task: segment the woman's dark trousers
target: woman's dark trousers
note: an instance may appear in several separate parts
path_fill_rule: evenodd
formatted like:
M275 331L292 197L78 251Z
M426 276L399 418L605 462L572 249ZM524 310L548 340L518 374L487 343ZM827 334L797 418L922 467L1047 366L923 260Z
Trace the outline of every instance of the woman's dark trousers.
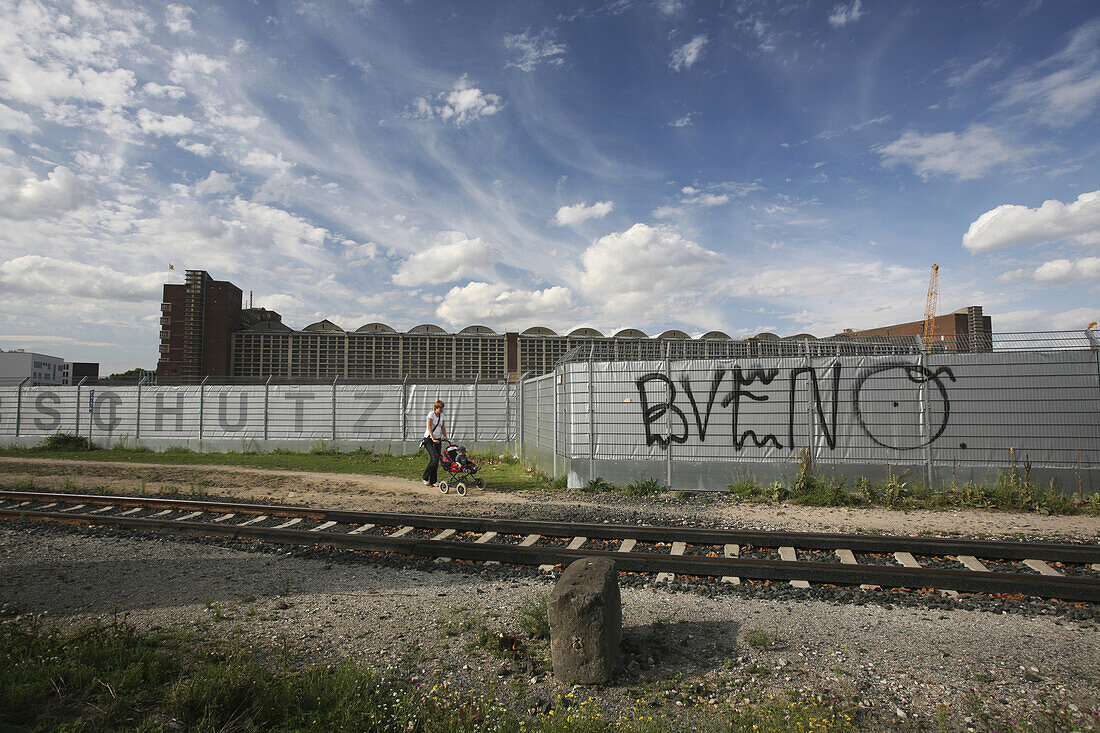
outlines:
M429 455L430 461L423 473L422 479L432 484L437 483L437 474L439 463L441 459L440 444L427 437L423 442L423 444Z

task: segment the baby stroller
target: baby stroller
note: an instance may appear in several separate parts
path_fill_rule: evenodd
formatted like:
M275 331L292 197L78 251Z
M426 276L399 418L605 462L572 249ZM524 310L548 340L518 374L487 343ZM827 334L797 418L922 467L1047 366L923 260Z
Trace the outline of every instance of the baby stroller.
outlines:
M450 487L454 487L460 496L466 496L468 486L473 486L483 490L485 485L483 479L473 476L480 470L479 466L467 457L465 446L454 444L447 440L447 447L441 452L441 465L450 475L451 481L444 480L439 482L439 488L442 493L449 493Z

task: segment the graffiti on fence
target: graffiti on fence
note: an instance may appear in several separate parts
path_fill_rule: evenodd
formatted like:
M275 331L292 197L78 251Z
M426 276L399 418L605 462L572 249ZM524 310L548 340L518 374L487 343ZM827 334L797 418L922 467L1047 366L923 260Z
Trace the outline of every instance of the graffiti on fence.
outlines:
M841 399L842 365L838 362L825 367L801 366L784 370L776 368L714 368L705 399L696 390L689 375L685 371L678 376L679 387L667 374L648 372L635 380L647 446L667 448L670 443L682 444L687 442L694 427L700 443L706 443L715 403L731 411L733 448L740 451L748 444L755 448L773 447L779 449L795 447L796 416L799 406L796 394L801 379L806 381L813 419L820 426L829 451L837 448L838 416ZM889 362L858 370L852 389L852 411L860 428L872 441L883 447L901 450L915 449L936 441L947 428L950 412L950 398L944 379L954 382L955 376L949 367L940 367L933 371L922 366L898 362ZM865 388L872 377L891 379L901 376L919 387L918 398L926 404L933 398L942 404L922 407L922 434L914 439L890 434L871 417L883 414L881 398ZM752 424L742 407L754 403L775 403L777 398L785 401L786 435L780 436L768 428ZM676 404L680 393L687 398L687 408ZM897 408L899 403L891 392L892 407ZM775 383L786 389L764 389ZM691 421L684 410L690 409Z

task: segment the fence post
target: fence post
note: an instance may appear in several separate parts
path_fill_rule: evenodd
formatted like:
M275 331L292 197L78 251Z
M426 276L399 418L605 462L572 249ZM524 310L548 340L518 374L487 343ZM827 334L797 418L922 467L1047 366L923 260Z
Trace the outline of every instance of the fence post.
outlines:
M672 410L671 399L673 390L670 357L670 342L665 341L665 376L668 381L669 399L669 403L665 413L666 417L666 487L671 490L672 486L672 447L673 443L672 438Z
M558 405L558 397L557 382L558 378L557 369L555 368L551 382L551 386L553 390L553 418L552 425L553 429L552 440L553 459L552 463L553 469L553 477L556 478L558 474L558 430L559 426Z
M202 444L204 429L204 408L205 386L210 376L206 376L200 384L199 417L199 431L198 435L199 443L199 451L202 452Z
M137 398L135 422L135 441L140 441L141 423L142 385L144 381L144 377L142 377L137 384Z
M478 442L479 428L479 387L480 371L476 375L474 382L473 400L474 406L474 419L473 442L476 446Z
M811 347L808 340L803 340L803 346L805 353L805 367L810 380L806 386L807 404L806 410L808 419L808 449L811 462L816 462L817 456L817 443L816 439L817 425L814 411L815 403L813 391L814 380L816 376L813 370L813 360L811 354Z
M925 469L926 487L930 492L932 489L932 463L931 430L930 423L931 417L929 399L928 379L924 379L920 385L922 407L921 408L922 438L925 444ZM926 360L926 354L922 346L918 362L922 372L922 376L927 373Z
M15 431L15 436L19 438L21 427L22 397L23 387L30 378L25 378L19 383L17 391L17 397Z
M76 400L76 405L74 419L75 436L79 437L80 433L80 419L81 395L82 387L87 378L88 377L83 377L77 385Z
M337 375L332 382L331 407L332 416L331 435L331 439L335 444L337 429L337 405L336 386L341 376Z
M522 463L524 459L524 448L523 444L524 438L524 428L523 424L524 418L524 391L525 375L518 380L516 388L516 406L517 420L516 443L516 449L515 454Z
M269 388L271 383L272 377L269 375L264 384L264 399L263 422L263 438L265 442L269 439Z
M595 479L594 455L596 442L595 435L595 400L593 367L594 343L590 348L588 362L588 405L589 427L589 452L590 481Z
M407 384L409 375L406 373L402 382L401 401L400 409L402 414L400 415L402 430L402 454L407 454L407 449L406 441L407 439L407 411L408 389Z

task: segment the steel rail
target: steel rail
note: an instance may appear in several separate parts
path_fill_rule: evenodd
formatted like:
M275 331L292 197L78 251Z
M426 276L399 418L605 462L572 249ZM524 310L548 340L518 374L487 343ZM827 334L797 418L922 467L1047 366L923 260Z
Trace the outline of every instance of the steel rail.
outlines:
M930 537L741 530L643 525L623 525L523 520L443 515L356 511L214 501L0 490L0 499L108 505L288 517L299 517L350 524L373 524L387 526L411 526L418 529L451 528L455 530L477 532L494 531L504 534L533 534L569 538L577 536L611 540L633 539L645 542L683 542L694 545L716 545L735 544L770 548L788 546L809 550L847 549L857 553L882 554L901 552L930 556L967 555L988 559L1015 560L1030 559L1088 564L1100 562L1100 545Z
M507 545L402 537L359 535L185 521L0 509L0 518L55 522L73 525L91 525L203 537L213 536L271 541L286 544L343 548L417 556L501 562L517 565L563 565L583 557L605 557L614 560L618 570L649 573L664 572L707 577L735 576L749 579L779 581L797 580L848 585L867 584L898 588L921 589L929 588L991 594L1021 594L1074 601L1100 603L1100 581L1084 578L869 565L708 557Z

